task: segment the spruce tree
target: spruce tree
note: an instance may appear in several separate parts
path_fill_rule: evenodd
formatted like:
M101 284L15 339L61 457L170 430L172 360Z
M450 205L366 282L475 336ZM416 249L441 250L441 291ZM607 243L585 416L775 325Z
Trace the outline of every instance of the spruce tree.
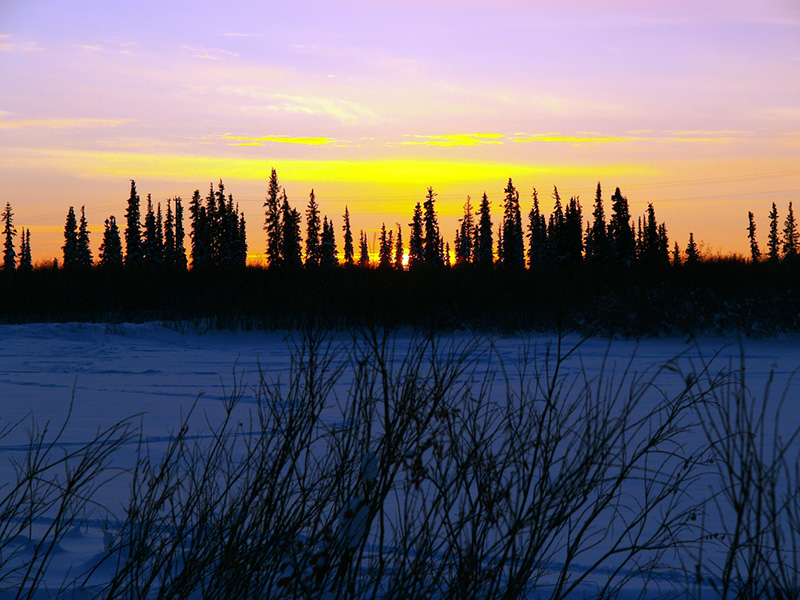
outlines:
M306 211L306 236L305 245L306 249L305 260L305 264L314 266L319 264L320 226L320 221L319 208L316 202L313 188L310 193L308 205Z
M669 249L669 241L666 226L663 222L658 227L658 263L664 266L668 266L670 262Z
M116 221L112 214L105 222L103 238L99 251L99 267L107 269L121 269L123 265L122 249L120 235Z
M437 195L430 186L427 191L426 198L423 204L423 217L424 239L423 262L430 267L436 267L442 265L441 256L440 235L438 223L438 219L435 208L435 197Z
M586 250L586 257L588 263L595 264L606 264L608 257L608 240L607 227L605 221L605 215L602 197L602 189L599 181L597 185L594 207L592 214L593 221L587 237Z
M635 259L635 235L631 226L630 215L627 198L622 195L618 186L611 199L612 203L612 214L608 228L608 238L610 258L616 265L631 266Z
M158 242L156 220L155 214L152 203L151 194L147 195L147 206L144 224L144 237L142 245L142 263L151 266L159 263L158 252Z
M88 226L85 216L85 207L82 205L77 240L78 266L82 268L91 268L93 261L93 257L91 252L90 245Z
M770 228L768 239L768 257L771 262L776 262L780 257L780 242L778 232L778 212L775 203L772 203L772 207L769 214Z
M16 270L16 253L13 239L17 233L13 225L13 209L8 201L1 217L3 223L4 247L4 251L3 270L8 272Z
M698 248L695 242L693 237L693 233L690 232L689 241L685 252L686 254L686 264L691 265L696 264L699 260L699 253Z
M22 233L18 270L22 272L28 272L32 270L32 259L30 243L30 230L23 228Z
M346 205L343 217L343 243L344 245L343 250L344 254L343 257L345 265L353 265L355 255L352 231L350 221L350 216L348 206Z
M521 213L519 202L519 194L510 177L504 191L505 195L502 229L503 248L502 265L507 268L518 269L524 268L525 262L524 243L522 230Z
M281 207L279 203L280 188L278 182L276 170L272 169L268 187L267 194L264 205L265 209L265 222L264 229L267 235L267 244L266 253L269 266L276 266L280 263L281 257L281 248L282 244L281 237L282 228L281 219Z
M167 201L166 216L164 222L164 246L163 255L165 264L171 268L177 267L177 257L175 239L175 231L174 216L172 210L172 202L169 198Z
M385 223L382 224L379 241L379 261L378 266L381 268L387 269L391 267L392 261L392 253L393 247L391 231L387 234Z
M748 239L750 244L751 258L752 262L758 262L761 257L761 252L756 237L756 227L753 213L749 211L748 214Z
M237 237L238 243L238 257L237 264L241 267L246 267L247 263L247 257L248 245L246 239L246 224L244 211L239 215L238 224L238 233Z
M796 258L798 253L798 242L800 239L800 232L798 232L797 224L793 212L792 202L790 201L788 205L788 209L783 231L783 258L791 260Z
M185 232L183 222L183 210L181 197L174 198L175 204L175 221L174 225L175 235L174 241L175 247L175 264L178 269L185 270L187 267L187 262L186 251L184 246L185 236Z
M411 229L409 243L409 257L408 266L412 269L417 267L423 264L425 259L424 254L425 247L424 245L422 209L421 205L418 201L415 206L412 221L409 225Z
M287 267L294 268L302 266L301 247L301 216L299 212L290 206L285 190L282 191L281 224L282 222L280 253L280 264Z
M533 188L532 196L533 200L533 204L528 216L529 221L528 226L528 263L530 268L535 268L543 265L548 254L548 250L547 225L546 220L540 209L537 189Z
M64 232L64 237L65 243L62 247L63 253L63 260L62 264L64 268L69 269L77 268L80 264L78 240L78 227L77 220L75 215L74 208L70 206L67 214Z
M576 265L581 263L583 259L583 233L582 210L578 197L571 197L564 214L564 224L562 233L563 249L563 260L568 264Z
M326 215L323 220L320 250L320 263L322 266L331 267L338 265L338 259L336 246L334 225L332 220L329 222Z
M549 217L548 223L547 234L548 262L552 265L556 265L564 262L567 249L567 244L565 240L565 217L563 207L557 187L558 186L554 186L553 196L554 207Z
M404 248L403 249L402 231L401 227L399 223L397 223L397 234L395 242L394 267L397 270L403 270L404 268L403 260Z
M468 196L463 208L463 215L460 221L459 229L456 231L455 252L455 261L456 265L469 264L473 262L473 232L475 227L474 214L470 196Z
M165 244L164 237L163 220L160 201L157 205L156 216L156 249L155 256L157 264L164 264L165 252Z
M135 181L131 179L131 188L126 211L126 226L124 234L126 247L125 252L125 267L135 267L141 265L142 261L142 252L141 248L142 238L140 224L140 199L137 193L136 188Z
M360 244L359 265L362 267L369 267L369 262L370 264L367 236L365 232L362 229L360 232Z
M191 230L190 234L191 242L191 256L193 269L204 268L210 266L210 250L208 242L208 226L206 214L206 209L202 202L199 190L195 190L189 205L189 210L191 222Z
M493 225L491 219L490 208L490 204L486 193L484 191L481 201L478 214L478 222L475 230L474 259L475 264L481 265L485 267L493 266Z

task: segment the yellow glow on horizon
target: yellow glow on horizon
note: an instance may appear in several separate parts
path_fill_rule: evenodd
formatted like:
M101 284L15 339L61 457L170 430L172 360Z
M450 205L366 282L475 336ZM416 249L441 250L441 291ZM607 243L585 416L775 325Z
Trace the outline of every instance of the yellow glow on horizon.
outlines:
M260 145L264 142L293 144L310 145L325 145L334 142L330 138L324 137L301 137L279 136L274 136L252 137L224 135L224 139L233 140L244 142L233 145Z
M416 141L407 141L401 142L401 145L409 146L416 145L423 145L447 147L460 146L473 146L481 144L501 144L502 140L505 136L502 134L478 134L461 134L431 135L427 136L421 135L417 135L413 136Z

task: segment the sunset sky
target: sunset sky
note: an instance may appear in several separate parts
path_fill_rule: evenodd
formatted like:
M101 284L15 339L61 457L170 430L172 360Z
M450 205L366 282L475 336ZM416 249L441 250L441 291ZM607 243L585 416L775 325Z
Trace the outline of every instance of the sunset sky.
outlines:
M685 247L690 230L709 252L747 252L747 210L755 212L760 242L765 246L769 206L775 201L782 219L791 200L800 206L800 3L796 0L493 0L409 0L250 2L1 0L0 5L0 203L12 202L18 228L30 226L34 261L60 256L67 207L85 205L95 258L105 218L113 213L122 222L131 178L141 194L162 202L176 194L186 199L221 178L246 214L251 255L262 253L265 246L263 200L270 171L274 166L293 206L304 210L312 186L323 213L334 219L341 247L341 215L348 204L356 231L401 223L405 233L415 202L423 200L428 185L435 188L444 238L451 242L464 201L487 192L499 223L503 187L513 177L527 214L534 185L548 213L554 184L563 198L578 195L588 216L598 180L608 200L618 185L638 217L652 201L671 238Z

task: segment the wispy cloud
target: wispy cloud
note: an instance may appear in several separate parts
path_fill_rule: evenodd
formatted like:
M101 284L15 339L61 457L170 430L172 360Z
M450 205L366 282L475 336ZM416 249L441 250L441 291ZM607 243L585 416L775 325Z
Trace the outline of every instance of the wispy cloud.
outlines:
M263 37L263 34L245 33L233 32L230 32L223 34L226 37L237 37L242 38L259 37Z
M180 45L179 48L192 54L195 58L199 58L207 60L213 60L217 61L227 57L239 57L239 54L228 50L213 48L207 48L188 45Z
M130 119L109 119L87 118L82 118L78 119L49 119L29 120L7 121L0 121L0 128L36 128L57 129L80 128L101 126L110 127L115 127L130 122Z
M263 112L283 112L291 114L322 115L327 115L332 117L343 124L354 125L369 123L374 123L378 120L375 113L356 102L342 99L278 94L269 96L269 104L242 107L241 111L254 113ZM241 94L244 90L238 88L233 92Z
M484 144L501 144L504 137L502 134L489 134L478 133L474 134L457 134L435 135L418 135L410 136L415 139L401 142L401 145L418 145L441 146L451 147L452 146L474 146Z
M298 144L303 145L327 145L335 142L328 137L310 137L274 136L252 137L224 135L224 139L233 140L237 142L231 145L248 146L254 146L262 145L264 142L271 143Z
M745 136L747 132L730 130L714 131L666 131L659 134L648 130L640 130L623 135L606 135L594 133L562 134L558 133L536 134L517 134L513 141L517 143L533 143L537 142L550 143L590 144L625 143L646 141L660 143L721 142L728 142Z
M6 52L10 53L17 52L34 52L41 51L44 49L36 44L36 43L28 41L18 42L12 41L12 36L9 34L0 34L0 52Z

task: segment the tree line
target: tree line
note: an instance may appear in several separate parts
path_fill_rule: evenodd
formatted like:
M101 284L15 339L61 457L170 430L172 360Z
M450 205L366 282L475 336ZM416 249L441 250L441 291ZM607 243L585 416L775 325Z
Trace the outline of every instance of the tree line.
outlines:
M301 213L290 204L286 191L279 183L276 170L272 169L264 202L267 264L270 268L327 267L346 265L400 270L471 265L515 269L584 265L627 267L635 265L662 266L696 263L701 257L692 232L683 250L676 241L671 248L665 223L658 222L652 202L640 218L633 220L627 199L617 187L611 197L608 219L601 186L598 182L591 213L584 224L583 208L577 195L563 201L556 186L552 193L553 210L546 214L534 187L530 209L524 219L519 193L510 177L505 188L499 222L495 228L490 202L485 191L476 208L467 196L451 250L441 233L436 208L436 192L429 186L424 200L414 206L405 246L401 224L394 229L381 224L376 261L372 259L366 231L360 230L356 249L348 206L342 216L343 252L338 252L334 220L322 214L312 188L305 211L305 231ZM231 193L226 195L224 183L212 184L205 198L196 189L189 202L189 246L187 250L183 201L179 196L154 205L149 193L144 207L132 179L122 232L113 214L106 221L96 263L91 250L84 206L79 214L70 206L65 221L62 267L66 269L164 267L181 270L214 267L245 267L247 259L246 221ZM771 261L796 257L800 248L800 235L790 202L782 231L779 227L777 207L772 205L766 257ZM9 202L1 216L4 240L3 270L31 270L30 230L22 228L19 252L15 247L16 230ZM762 260L753 213L749 212L748 235L753 263Z

